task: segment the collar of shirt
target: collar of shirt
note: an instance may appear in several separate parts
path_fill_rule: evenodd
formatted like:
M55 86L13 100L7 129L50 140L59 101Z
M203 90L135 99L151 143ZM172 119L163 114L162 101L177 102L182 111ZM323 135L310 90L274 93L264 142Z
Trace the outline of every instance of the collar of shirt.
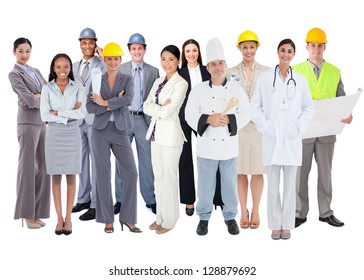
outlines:
M73 86L74 85L74 81L73 80L69 78L68 81L67 88L69 86ZM58 87L55 81L55 79L53 79L53 80L49 82L51 86L54 86L52 87L57 86Z
M94 59L95 59L95 55L94 57L90 58L92 59L86 60L83 58L82 59L80 62L79 73L81 77L83 70L84 69L86 64L85 63L87 60L89 63L89 69L90 69Z
M141 71L142 72L144 68L144 62L143 62L139 64L137 64L132 61L131 63L132 71L133 75L134 75L136 71L135 69L138 67L140 67Z
M291 76L291 67L288 68L287 72L285 77L284 78L281 72L279 67L277 67L277 69L279 76L282 80L282 81L286 81L285 80L290 74Z
M26 66L16 63L16 65L17 65L22 69L28 73L33 76L34 74L34 73L31 67Z
M325 61L324 59L319 65L317 65L313 64L310 60L307 60L309 63L312 69L315 69L313 68L318 67L320 71L321 72L323 65Z

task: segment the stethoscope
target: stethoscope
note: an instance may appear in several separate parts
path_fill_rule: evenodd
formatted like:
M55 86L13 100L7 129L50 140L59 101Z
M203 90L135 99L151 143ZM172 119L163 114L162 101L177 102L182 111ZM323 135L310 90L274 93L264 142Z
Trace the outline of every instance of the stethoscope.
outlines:
M288 80L287 83L287 85L289 89L287 93L288 98L293 99L293 98L295 94L296 82L294 78L293 77L293 72L291 66L289 66L289 69L291 76ZM276 77L278 65L276 65L274 73L273 86L272 91L275 92L275 87Z

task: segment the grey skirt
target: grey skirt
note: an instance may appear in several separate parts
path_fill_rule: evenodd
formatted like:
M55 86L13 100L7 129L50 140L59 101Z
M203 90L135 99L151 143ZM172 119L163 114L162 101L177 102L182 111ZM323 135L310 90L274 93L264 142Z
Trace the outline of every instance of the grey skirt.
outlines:
M45 151L47 174L55 175L68 174L80 174L82 162L81 158L82 154L82 145L80 131L79 127L76 121L71 121L67 125L54 123L49 123L48 126L45 141Z

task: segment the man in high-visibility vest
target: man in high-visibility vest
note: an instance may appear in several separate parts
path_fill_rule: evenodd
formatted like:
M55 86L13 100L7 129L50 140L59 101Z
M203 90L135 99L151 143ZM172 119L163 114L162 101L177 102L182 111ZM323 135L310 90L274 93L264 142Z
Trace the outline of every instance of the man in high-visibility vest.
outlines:
M317 189L318 193L319 215L319 221L326 222L331 226L340 227L345 224L335 217L333 211L330 206L332 198L332 184L331 177L332 163L336 139L335 135L321 137L311 138L303 140L303 154L302 165L297 172L297 188L296 211L296 217L295 226L297 227L306 222L309 209L308 188L308 179L312 164L313 154L318 168L318 184ZM327 99L345 95L344 87L341 79L341 75L339 69L333 65L325 61L323 57L327 42L325 32L318 28L314 28L308 31L306 38L306 47L309 53L308 60L293 67L295 71L305 76L313 99ZM353 118L351 114L348 118L341 120L344 123L350 124Z

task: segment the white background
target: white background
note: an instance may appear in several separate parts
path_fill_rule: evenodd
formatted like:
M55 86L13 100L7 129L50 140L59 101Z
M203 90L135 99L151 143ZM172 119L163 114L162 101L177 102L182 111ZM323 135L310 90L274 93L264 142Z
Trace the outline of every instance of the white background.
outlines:
M328 41L325 59L340 68L347 94L354 94L357 88L363 86L363 53L362 10L359 6L360 1L317 1L312 0L300 1L163 1L113 1L33 1L17 0L2 5L0 21L1 69L0 79L2 108L0 118L2 122L1 144L2 154L1 159L0 233L1 279L8 279L112 279L107 270L114 267L160 268L165 265L171 268L194 268L194 276L176 277L118 276L128 279L239 279L239 276L202 276L202 268L210 266L253 266L257 268L255 279L344 279L357 279L361 272L363 245L362 233L363 227L362 209L364 193L361 172L363 152L362 143L363 101L359 100L354 112L354 121L344 129L337 141L333 165L333 208L337 217L345 222L345 227L335 228L318 221L316 190L316 165L314 164L310 179L310 210L307 223L292 232L292 238L287 241L272 241L267 227L266 208L266 185L264 190L261 205L261 227L256 230L242 230L238 236L228 235L220 210L214 211L210 221L209 234L204 237L198 236L195 231L198 221L198 216L187 217L181 204L181 217L174 229L166 234L159 236L148 229L155 216L146 208L140 196L138 202L138 225L145 231L141 234L133 234L127 231L121 232L117 223L113 234L104 234L103 225L93 221L83 222L78 220L79 213L73 215L73 233L69 236L55 236L56 217L52 200L50 219L46 220L47 226L39 230L30 230L21 227L21 222L13 219L15 198L18 145L16 135L17 99L10 86L7 76L15 62L12 50L14 40L19 37L28 37L34 46L29 64L40 69L44 76L48 78L50 62L56 53L65 52L75 61L81 59L78 37L82 28L89 27L95 29L100 47L111 41L119 43L125 51L124 61L130 60L126 45L129 36L136 32L143 34L147 40L148 48L145 58L147 62L160 68L159 57L161 49L168 44L176 44L179 48L186 39L193 38L199 41L204 59L206 42L213 37L219 37L223 43L228 66L232 67L241 61L241 55L235 46L239 33L249 28L257 33L262 43L255 59L262 64L272 67L279 62L275 51L280 40L290 38L296 43L297 51L291 65L304 61L308 56L304 41L307 31L314 27L319 27L326 31Z

